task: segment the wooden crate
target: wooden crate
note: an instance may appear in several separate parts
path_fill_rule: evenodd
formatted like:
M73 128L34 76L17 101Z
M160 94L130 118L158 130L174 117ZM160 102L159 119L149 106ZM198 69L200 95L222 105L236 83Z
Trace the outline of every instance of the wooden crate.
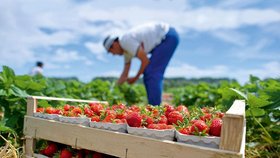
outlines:
M25 149L25 153L26 157L34 157L35 139L43 139L69 145L75 148L79 149L79 148L91 150L111 155L122 158L184 158L188 157L207 158L239 158L244 157L245 145L246 122L245 121L245 102L242 100L236 100L231 107L224 115L219 149L210 148L186 144L173 141L159 140L122 133L88 127L51 120L42 119L32 116L36 112L37 104L37 100L41 99L46 100L71 101L72 102L96 102L94 101L47 97L42 97L33 96L28 97L27 106L27 114L24 119Z

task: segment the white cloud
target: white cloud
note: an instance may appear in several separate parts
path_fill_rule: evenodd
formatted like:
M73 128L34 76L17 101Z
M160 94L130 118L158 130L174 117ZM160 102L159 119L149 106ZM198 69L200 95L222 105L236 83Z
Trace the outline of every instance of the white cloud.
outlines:
M217 30L219 31L214 31L213 30L212 35L224 41L240 46L247 46L248 41L248 37L247 35L237 31L231 30Z
M104 59L104 53L105 55L104 50L105 50L102 44L102 43L87 42L83 45L85 45L85 47L89 49L91 53L95 54L97 59L102 61L106 61L105 57Z
M234 68L228 68L227 66L223 65L219 65L213 66L206 68L201 68L196 66L185 64L181 64L178 66L168 67L165 74L166 77L179 77L177 76L188 78L194 78L209 77L216 78L223 77L227 77L237 79L240 83L244 83L248 81L250 75L254 75L257 76L262 79L269 77L280 77L280 62L274 61L264 64L257 68L242 68L238 67Z
M269 46L270 42L270 40L268 39L261 39L256 42L257 43L250 44L250 46L242 47L237 50L236 49L232 50L235 53L231 53L231 56L240 60L264 60L268 61L275 60L280 60L280 50L273 51L269 51L269 52L265 50L265 47Z
M240 8L247 7L251 5L257 4L258 3L262 1L260 0L245 0L247 1L241 0L225 0L227 1L222 1L221 3L217 5L217 7L222 8Z
M192 77L196 78L203 77L223 77L223 75L230 71L229 70L226 66L221 65L217 65L212 67L206 68L205 69L199 68L195 66L187 64L181 64L180 66L168 67L165 74L166 74L167 77L171 77L182 76L188 78L192 78Z
M94 63L86 57L75 51L69 51L62 49L57 49L54 54L51 56L45 57L48 58L46 68L51 69L63 68L67 69L71 67L71 65L68 65L76 61L80 62L82 64L91 65Z
M244 2L240 0L237 3L232 0L229 2L225 2L217 7L203 7L192 9L189 3L184 0L168 1L150 1L150 0L135 2L127 0L123 1L108 0L106 3L102 0L88 1L80 4L73 1L63 0L27 0L23 1L13 0L2 0L0 7L1 12L0 17L0 64L11 64L15 67L22 67L27 63L34 62L37 58L44 57L43 61L50 61L49 68L54 68L59 66L55 64L61 62L68 65L72 61L80 61L87 65L91 65L93 61L80 54L84 52L58 50L54 56L49 56L35 50L42 48L47 50L55 46L66 46L73 43L78 44L84 36L90 36L97 39L102 39L108 34L113 32L117 33L121 33L132 26L148 21L166 21L177 27L181 34L191 30L195 30L199 32L207 32L211 33L216 37L233 44L244 47L243 51L238 50L236 54L238 58L253 59L259 58L267 60L280 59L279 52L275 52L273 56L269 56L268 53L264 53L261 42L255 46L248 47L248 40L249 36L236 31L236 29L243 28L247 26L266 27L280 22L280 12L276 10L270 9L243 8L243 7L255 3L251 0ZM189 71L198 76L206 75L217 76L226 75L230 70L225 66L213 66L208 69L201 69L186 64L181 67L183 73L187 76ZM106 62L105 54L105 50L102 45L102 40L96 43L88 42L82 44L92 52L98 59ZM41 32L39 28L46 28L53 29L55 33L49 34ZM168 70L171 74L176 75L177 70L171 68L172 71ZM279 29L274 25L270 32ZM228 7L234 4L239 9ZM243 3L241 7L237 6L239 3ZM59 67L64 68L61 64Z

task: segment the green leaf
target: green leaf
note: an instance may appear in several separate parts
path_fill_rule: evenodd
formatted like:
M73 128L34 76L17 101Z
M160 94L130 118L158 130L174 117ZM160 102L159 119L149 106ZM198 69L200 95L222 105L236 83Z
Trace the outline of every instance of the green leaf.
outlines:
M3 74L6 78L7 79L12 79L12 81L15 77L15 74L13 70L7 66L3 66Z
M246 116L252 116L259 117L265 115L266 111L265 113L265 110L258 108L248 108L250 109L246 110Z
M250 81L251 83L255 83L260 80L258 77L251 75L250 76Z
M248 105L251 107L263 107L268 106L271 102L268 101L264 99L256 97L255 95L249 93L248 96Z
M11 86L12 94L19 97L27 97L28 95L26 92L13 85Z
M230 88L230 89L238 94L246 100L247 100L247 98L246 94L245 94L242 92L233 88Z
M268 130L271 131L276 132L280 134L280 125L276 125L272 127Z
M5 90L1 89L0 90L0 96L7 96L7 94Z
M14 130L2 124L0 124L0 130L1 132L12 133L16 133Z
M46 107L50 106L48 102L49 101L43 100L39 100L38 102L38 106L42 107Z
M45 86L39 83L33 82L31 82L28 87L28 89L35 90L36 91L40 91L45 88Z

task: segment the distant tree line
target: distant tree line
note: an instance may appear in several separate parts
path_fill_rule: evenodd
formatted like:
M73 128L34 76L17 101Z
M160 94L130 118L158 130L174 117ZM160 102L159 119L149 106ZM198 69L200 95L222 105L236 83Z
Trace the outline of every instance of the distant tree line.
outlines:
M183 77L174 77L170 78L165 78L164 81L164 86L165 90L170 88L183 87L188 85L189 84L197 84L201 82L205 82L211 84L219 83L220 81L237 82L235 79L225 78L213 78L209 77L199 78L193 78L187 79ZM92 80L100 80L114 82L118 80L118 78L116 77L96 77ZM141 78L137 81L137 83L143 83L143 79Z

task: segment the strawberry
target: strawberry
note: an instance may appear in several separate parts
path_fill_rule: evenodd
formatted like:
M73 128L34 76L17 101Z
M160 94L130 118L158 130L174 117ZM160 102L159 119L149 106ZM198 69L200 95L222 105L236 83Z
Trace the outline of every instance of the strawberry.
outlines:
M192 125L190 129L191 133L191 134L198 135L207 134L209 131L209 129L206 123L202 120L199 120L195 121Z
M85 157L84 150L78 150L76 154L76 157L74 158L84 158Z
M213 118L211 125L210 124L210 129L209 134L214 136L218 136L219 137L221 133L222 121L222 119L220 118L215 118L214 120Z
M139 106L135 105L133 105L129 107L129 110L132 110L134 112L140 112L140 110Z
M106 110L105 115L105 117L102 122L111 122L115 119L116 119L117 114L116 113L114 110Z
M65 104L63 108L65 112L66 111L69 111L71 107L69 104Z
M51 107L47 107L45 110L46 113L49 114L54 114L55 110L55 108Z
M125 110L126 108L125 104L117 104L119 105L114 105L113 104L112 109L116 111L117 110Z
M78 116L82 114L82 109L80 107L76 107L73 109L72 109L71 113L72 112L74 116Z
M190 135L190 128L184 127L186 128L182 128L178 130L179 132L186 135Z
M168 124L168 121L166 116L165 115L161 115L158 121L158 123L163 124Z
M166 104L164 105L165 111L165 116L167 116L168 118L169 113L175 110L173 106L168 104Z
M200 119L204 121L208 121L211 120L212 116L212 114L210 113L204 113L204 115L199 117L201 118Z
M137 112L133 112L129 114L128 114L126 118L127 124L132 127L140 127L142 123L142 119L141 115Z
M89 105L91 109L95 114L100 115L101 111L105 109L103 108L102 104L98 103L89 103Z
M91 119L92 122L100 122L100 116L94 115L96 116L92 116Z
M178 111L183 114L189 116L189 112L187 107L184 105L178 105L180 106L176 107L176 111Z
M173 111L169 113L167 118L168 120L168 124L173 125L171 124L175 124L178 125L178 121L183 122L183 116L180 112L176 111Z
M225 113L220 112L216 112L216 116L220 118L223 118L224 114Z
M36 111L37 112L44 113L45 110L42 106L41 108L37 108Z
M60 154L60 158L72 158L72 154L71 151L65 148L65 149L62 150Z
M152 118L151 117L144 114L142 114L142 122L144 126L148 126L149 124L153 124L154 122Z
M103 158L103 155L101 153L95 152L92 157L93 158Z
M57 145L55 143L51 142L47 144L49 145L43 150L43 154L50 157L54 155L57 151Z
M174 129L174 126L165 124L150 124L146 127L149 129L166 130L164 129Z
M116 114L116 118L121 119L125 119L127 114L125 110L126 109L117 109L115 110L117 115Z
M60 109L54 109L53 112L53 114L58 114L59 115L63 113Z
M94 113L90 108L86 107L84 109L84 114L88 117L94 116L93 115Z

